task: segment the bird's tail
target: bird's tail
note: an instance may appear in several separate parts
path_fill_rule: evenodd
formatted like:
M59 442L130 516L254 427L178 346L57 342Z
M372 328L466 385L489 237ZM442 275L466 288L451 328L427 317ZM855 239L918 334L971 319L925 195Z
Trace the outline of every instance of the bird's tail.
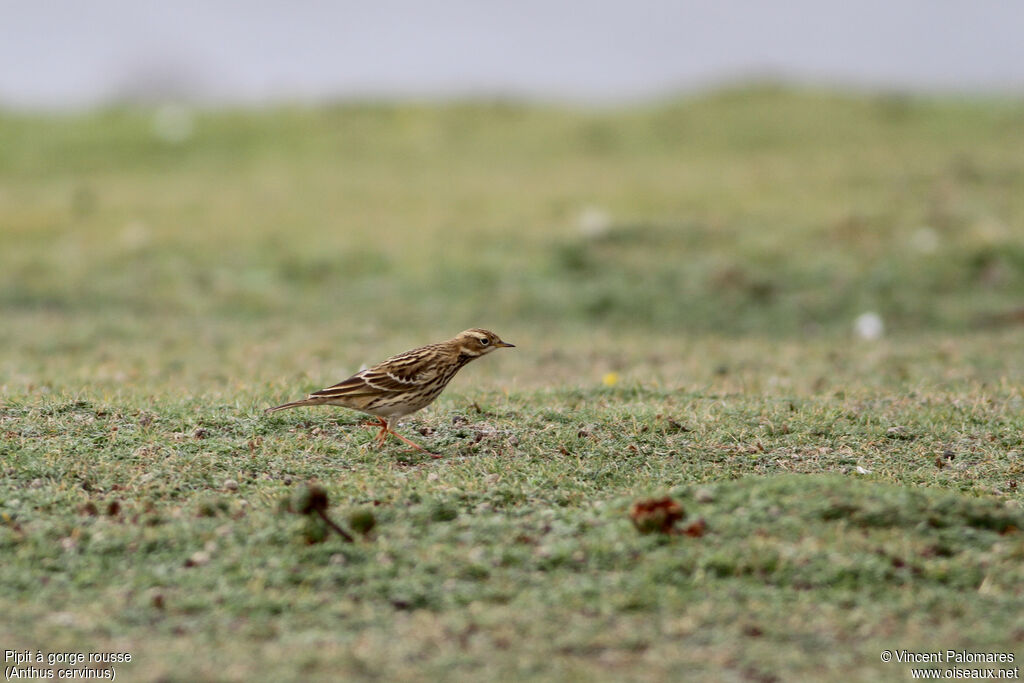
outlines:
M278 406L266 409L265 414L270 414L282 410L304 406L318 405L324 403L323 399L309 397L305 399L286 403Z

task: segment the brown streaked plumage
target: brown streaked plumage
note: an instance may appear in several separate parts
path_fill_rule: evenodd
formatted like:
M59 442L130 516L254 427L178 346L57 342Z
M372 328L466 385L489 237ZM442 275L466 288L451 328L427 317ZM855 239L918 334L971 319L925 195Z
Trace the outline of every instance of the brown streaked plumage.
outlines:
M390 433L420 451L425 449L392 430L392 423L398 419L424 408L436 399L454 376L465 364L498 348L511 348L515 345L504 342L495 333L475 327L462 332L450 340L417 348L391 357L332 386L309 394L305 399L287 403L268 409L267 414L289 408L318 405L337 405L366 413L377 418L379 423L368 423L381 428L375 439L379 447Z

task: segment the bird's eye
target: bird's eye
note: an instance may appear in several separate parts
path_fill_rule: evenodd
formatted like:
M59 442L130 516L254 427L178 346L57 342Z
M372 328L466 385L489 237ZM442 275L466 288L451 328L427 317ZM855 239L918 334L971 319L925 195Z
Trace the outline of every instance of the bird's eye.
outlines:
M482 346L486 346L490 344L490 340L487 338L482 338L478 341Z

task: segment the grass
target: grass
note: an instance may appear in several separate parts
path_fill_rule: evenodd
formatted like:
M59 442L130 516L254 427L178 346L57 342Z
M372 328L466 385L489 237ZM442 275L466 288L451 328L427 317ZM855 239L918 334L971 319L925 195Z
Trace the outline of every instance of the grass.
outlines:
M367 105L198 113L191 136L178 143L154 135L152 110L118 109L63 116L0 114L0 469L0 641L5 649L132 653L115 671L129 680L421 680L908 679L910 665L880 662L881 650L1010 652L1024 657L1024 495L1024 365L1019 326L1024 295L1024 103L845 95L749 88L624 110L585 111L513 104ZM408 420L403 431L444 454L441 460L404 452L397 442L378 453L354 412L310 409L263 417L262 409L342 378L365 363L481 324L518 345L468 367L434 406ZM634 500L669 494L708 529L703 536L640 535L628 519ZM327 488L331 516L343 524L373 516L375 527L350 545L285 507L311 479ZM853 319L867 310L882 315L887 334L873 342L853 337Z

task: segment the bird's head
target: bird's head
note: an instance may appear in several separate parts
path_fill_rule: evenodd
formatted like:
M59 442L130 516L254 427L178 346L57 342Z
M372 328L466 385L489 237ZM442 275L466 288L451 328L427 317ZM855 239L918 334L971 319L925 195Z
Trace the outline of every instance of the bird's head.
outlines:
M513 348L514 345L503 341L494 333L484 329L474 328L462 332L453 339L461 353L472 358L481 356L500 348Z

